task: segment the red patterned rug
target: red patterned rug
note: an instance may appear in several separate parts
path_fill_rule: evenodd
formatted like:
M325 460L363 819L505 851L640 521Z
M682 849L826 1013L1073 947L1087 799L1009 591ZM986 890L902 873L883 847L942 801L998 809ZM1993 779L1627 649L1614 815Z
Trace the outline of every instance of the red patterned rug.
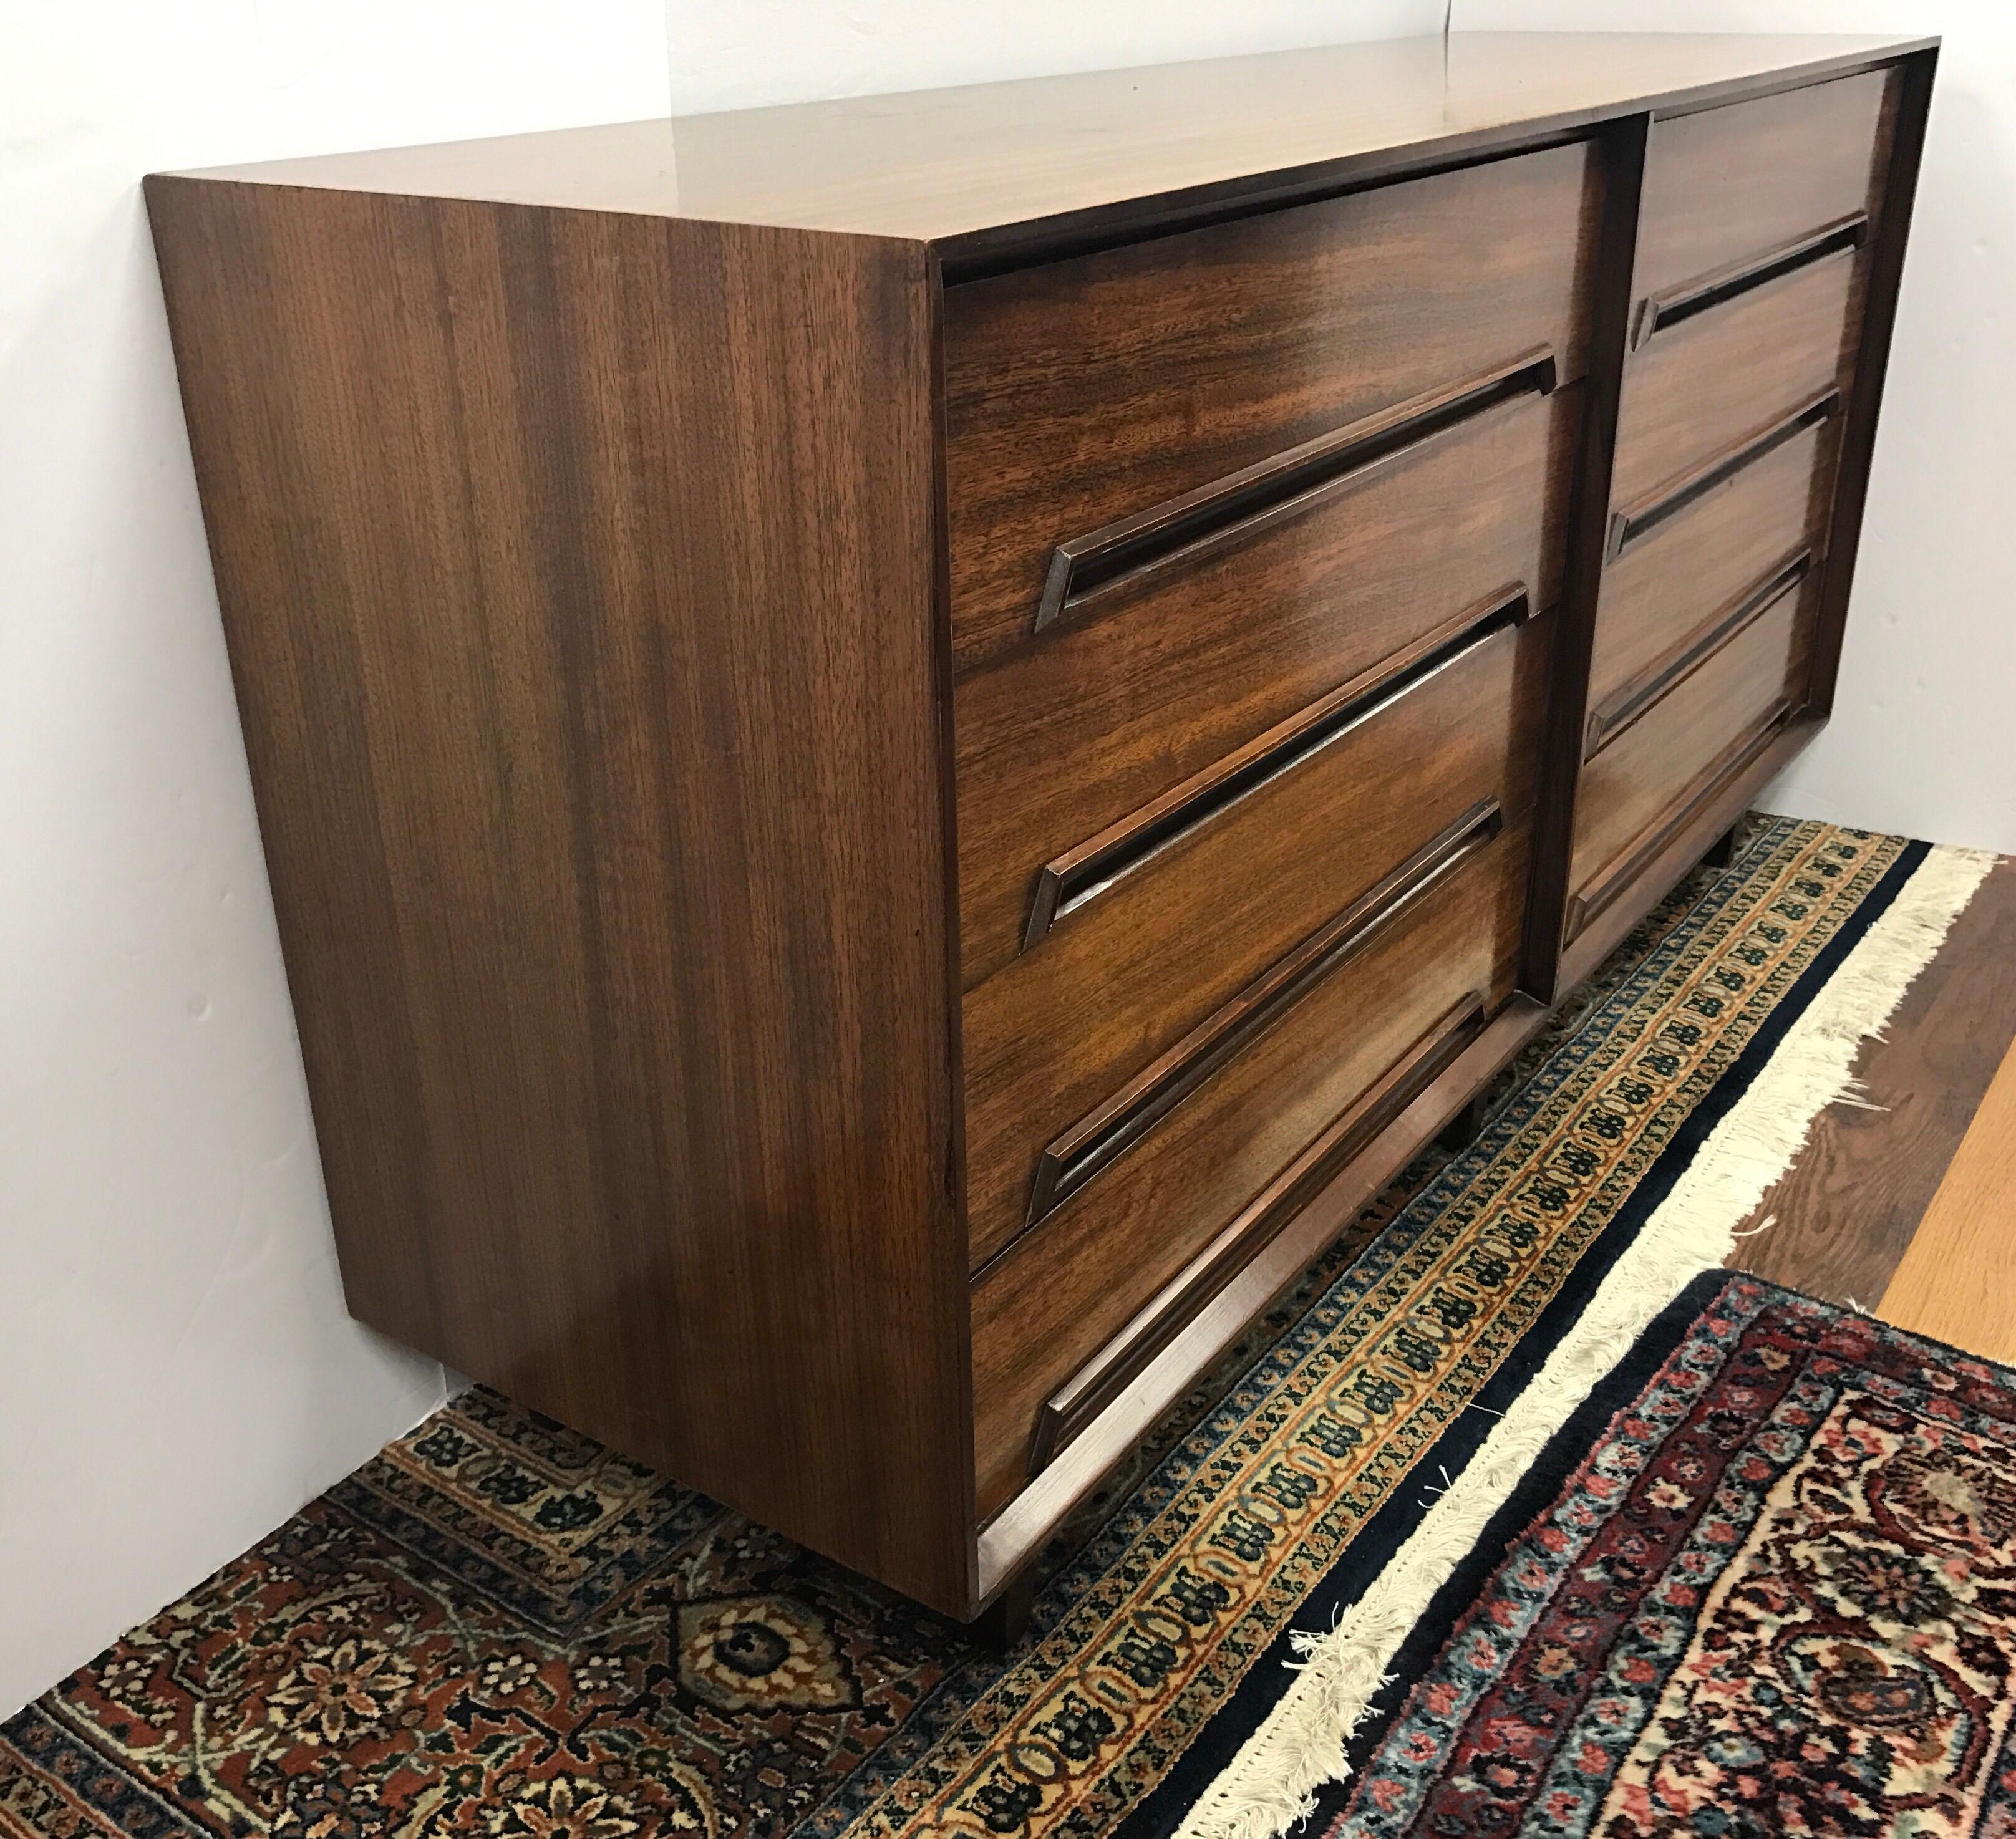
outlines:
M1402 1646L1386 1701L1356 1735L1350 1778L1328 1790L1313 1830L1334 1839L1547 1834L1550 1839L1748 1839L1752 1835L2009 1836L2016 1818L2016 1373L1755 1279L1715 1273L1696 1281L1562 1432Z

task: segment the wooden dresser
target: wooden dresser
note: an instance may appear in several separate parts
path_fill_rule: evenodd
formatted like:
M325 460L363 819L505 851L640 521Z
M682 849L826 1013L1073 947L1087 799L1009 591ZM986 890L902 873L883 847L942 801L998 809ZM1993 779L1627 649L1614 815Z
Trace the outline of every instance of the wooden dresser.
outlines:
M153 178L146 188L348 1297L356 1315L955 1617L1004 1595L1061 1515L1398 1168L1450 1120L1815 731L1831 699L1935 52L1929 41L1460 34Z

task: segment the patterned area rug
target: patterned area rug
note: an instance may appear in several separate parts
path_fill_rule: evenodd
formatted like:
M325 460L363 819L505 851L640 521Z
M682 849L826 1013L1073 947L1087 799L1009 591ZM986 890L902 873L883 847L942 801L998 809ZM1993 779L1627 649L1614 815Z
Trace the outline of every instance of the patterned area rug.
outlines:
M1713 1273L1693 1284L1560 1434L1401 1650L1401 1707L1360 1730L1360 1760L1327 1839L1398 1839L1400 1835L2008 1835L2016 1823L2016 1373L1755 1279Z
M481 1389L466 1395L0 1728L0 1834L491 1835L491 1839L643 1839L682 1833L836 1839L931 1834L1048 1836L1213 1830L1197 1807L1298 1677L1290 1665L1420 1528L1435 1477L1457 1474L1592 1297L1730 1085L1788 1028L1925 859L1924 846L1822 825L1766 820L1751 827L1729 869L1698 873L1651 918L1499 1081L1483 1136L1461 1154L1420 1161L1168 1417L1133 1463L1047 1551L1031 1637L1005 1658L975 1652L957 1629L617 1455ZM1272 1831L1244 1816L1222 1830Z

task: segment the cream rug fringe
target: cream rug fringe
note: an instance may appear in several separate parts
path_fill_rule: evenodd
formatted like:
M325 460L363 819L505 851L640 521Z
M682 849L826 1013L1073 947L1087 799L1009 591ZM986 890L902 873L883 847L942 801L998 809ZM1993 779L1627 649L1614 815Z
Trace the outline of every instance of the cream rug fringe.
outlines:
M1746 1092L1717 1127L1601 1285L1587 1310L1386 1570L1328 1633L1296 1636L1299 1675L1287 1694L1183 1823L1180 1839L1275 1839L1312 1811L1316 1789L1343 1773L1345 1747L1405 1636L1558 1427L1691 1279L1726 1261L1740 1225L1795 1157L1816 1116L1834 1100L1854 1098L1853 1063L1863 1039L1879 1034L1996 858L1985 852L1935 848L1791 1028Z

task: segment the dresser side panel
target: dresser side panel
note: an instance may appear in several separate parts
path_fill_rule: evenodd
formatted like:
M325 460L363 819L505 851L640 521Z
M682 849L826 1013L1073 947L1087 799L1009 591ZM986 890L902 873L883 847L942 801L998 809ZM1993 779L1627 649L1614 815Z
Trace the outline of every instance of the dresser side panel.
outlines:
M933 373L936 290L927 248L902 241L477 203L167 178L148 188L194 452L348 1297L360 1318L942 1610L971 1607L973 1535L964 1235L955 1201L955 1066Z

